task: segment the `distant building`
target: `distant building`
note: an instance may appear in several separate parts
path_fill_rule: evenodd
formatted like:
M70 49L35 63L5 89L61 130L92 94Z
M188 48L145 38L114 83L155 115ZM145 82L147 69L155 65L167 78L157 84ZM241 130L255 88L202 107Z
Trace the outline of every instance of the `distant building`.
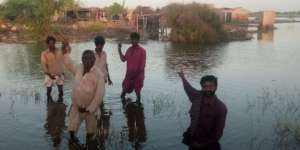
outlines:
M274 24L276 15L275 11L263 11L259 13L259 17L260 23L259 25L260 29L272 29L274 28Z
M223 23L248 23L249 11L241 7L237 7L239 8L222 8L217 10L217 12L220 18Z
M90 7L88 8L82 8L70 10L67 10L64 14L64 19L67 21L105 21L106 19L106 15L105 11L99 8L95 7Z
M160 25L160 11L158 10L153 10L151 7L139 6L134 10L130 10L128 13L127 17L130 25L134 26L135 27L137 32L139 32L143 35L147 34L148 37L153 38L158 38L158 34Z

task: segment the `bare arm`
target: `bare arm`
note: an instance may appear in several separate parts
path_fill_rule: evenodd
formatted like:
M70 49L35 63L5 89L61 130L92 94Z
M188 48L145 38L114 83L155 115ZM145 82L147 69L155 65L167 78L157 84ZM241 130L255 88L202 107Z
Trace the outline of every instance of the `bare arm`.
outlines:
M126 57L123 55L121 48L122 48L122 44L120 42L118 46L118 51L121 61L124 62L126 61Z
M113 84L110 77L108 66L108 64L106 64L107 76L108 80L108 84L111 85Z
M98 107L100 107L100 105L103 99L105 91L105 83L103 79L103 77L101 78L96 78L97 83L94 97L92 101L89 105L86 110L91 113L95 113Z
M42 53L41 56L41 64L43 71L45 74L48 73L48 68L46 63L47 63L46 57L44 53Z
M64 64L67 69L74 75L75 75L77 70L76 71L76 67L73 62L70 56L71 50L71 48L68 42L64 42L63 45L63 50L62 48L63 54Z
M76 67L73 62L72 59L71 59L69 54L65 54L64 57L64 64L69 71L74 75L75 75L77 70Z
M51 79L55 79L55 77L50 74L48 68L47 63L47 59L44 53L42 53L41 56L41 63L42 69L45 75L49 76Z

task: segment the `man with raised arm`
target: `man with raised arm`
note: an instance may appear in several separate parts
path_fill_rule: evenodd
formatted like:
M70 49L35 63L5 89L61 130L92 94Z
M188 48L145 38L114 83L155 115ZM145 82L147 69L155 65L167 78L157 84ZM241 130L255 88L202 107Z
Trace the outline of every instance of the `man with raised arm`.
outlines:
M143 84L145 76L146 53L146 50L139 45L140 37L141 36L137 33L135 32L130 35L132 46L128 48L124 56L121 50L122 46L123 45L119 44L118 50L120 58L122 62L127 62L127 68L125 78L123 81L122 86L123 90L122 91L121 97L124 101L126 93L130 93L134 90L136 94L137 100L140 104L141 96L141 91L143 87Z
M210 75L202 77L200 84L202 88L200 91L191 86L185 77L183 71L178 73L183 83L184 89L192 105L189 112L191 121L188 130L184 134L184 138L183 143L189 146L189 150L220 150L221 148L219 141L223 134L223 129L224 131L227 109L225 105L222 101L218 99L215 93L217 89L217 77Z

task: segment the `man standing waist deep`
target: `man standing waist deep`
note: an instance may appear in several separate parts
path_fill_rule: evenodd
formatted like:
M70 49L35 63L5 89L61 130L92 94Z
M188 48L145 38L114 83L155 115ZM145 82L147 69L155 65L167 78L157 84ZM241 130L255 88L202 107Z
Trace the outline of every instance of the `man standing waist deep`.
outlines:
M189 112L191 120L190 126L184 134L184 138L183 143L189 146L189 150L221 150L221 145L220 147L219 141L223 134L227 112L227 109L225 105L222 101L218 99L215 93L217 89L217 79L215 76L209 75L202 77L200 84L202 88L201 90L197 90L191 86L189 82L186 79L183 71L178 73L183 83L184 89L188 97L192 104L191 108Z

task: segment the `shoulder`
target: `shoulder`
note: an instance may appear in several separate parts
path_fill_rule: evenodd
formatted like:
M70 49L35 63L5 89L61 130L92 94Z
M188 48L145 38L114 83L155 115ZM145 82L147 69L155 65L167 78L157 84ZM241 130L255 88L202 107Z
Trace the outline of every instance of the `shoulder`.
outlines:
M104 50L102 53L102 54L104 58L107 58L107 54Z
M223 113L227 113L227 107L225 103L224 102L217 98L217 107L219 111Z
M131 47L128 47L127 52L132 50L133 48L133 46L129 46Z
M106 51L103 50L102 53L105 57L107 55Z
M43 56L47 55L49 52L48 48L47 50L45 50L40 54Z
M138 47L140 50L141 51L145 53L146 53L146 49L145 49L139 45Z
M91 71L94 76L95 76L97 80L101 78L104 78L104 76L100 68L96 66L95 66L93 67L92 67Z

